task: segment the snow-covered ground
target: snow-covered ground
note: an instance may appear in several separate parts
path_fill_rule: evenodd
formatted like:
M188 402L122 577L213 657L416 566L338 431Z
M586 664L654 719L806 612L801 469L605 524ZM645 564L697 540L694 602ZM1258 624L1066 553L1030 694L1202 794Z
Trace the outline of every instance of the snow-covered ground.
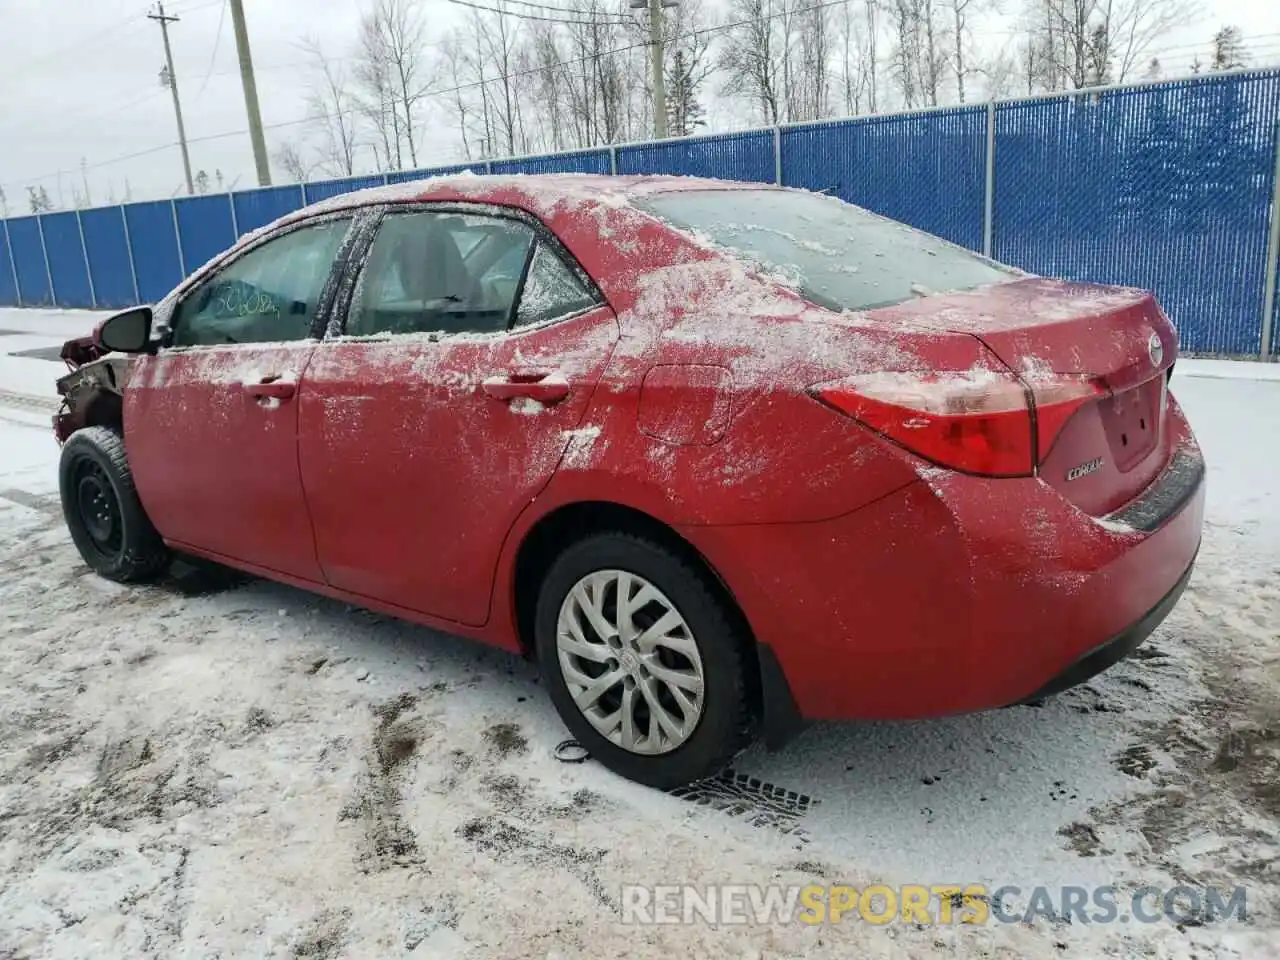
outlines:
M1255 957L1280 955L1280 445L1280 367L1180 360L1173 389L1190 414L1210 464L1208 520L1199 564L1184 599L1138 657L1046 704L928 723L818 725L780 754L750 751L736 770L811 800L786 803L747 787L735 805L695 804L624 782L595 766L557 763L552 750L566 735L524 661L271 583L187 569L157 587L121 588L90 575L67 538L56 499L57 450L48 427L57 345L91 325L93 314L0 312L0 957L673 957ZM1246 886L1250 921L1199 926L1048 923L921 927L912 924L737 927L623 925L618 919L622 884L808 883L903 884Z

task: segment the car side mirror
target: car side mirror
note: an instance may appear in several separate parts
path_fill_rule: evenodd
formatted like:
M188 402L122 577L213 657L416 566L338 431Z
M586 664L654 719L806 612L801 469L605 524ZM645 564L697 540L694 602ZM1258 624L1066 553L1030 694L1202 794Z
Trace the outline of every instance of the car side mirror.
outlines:
M95 332L94 338L99 346L106 352L141 353L152 353L151 333L153 321L153 312L150 306L141 306L114 315L108 318L99 325Z

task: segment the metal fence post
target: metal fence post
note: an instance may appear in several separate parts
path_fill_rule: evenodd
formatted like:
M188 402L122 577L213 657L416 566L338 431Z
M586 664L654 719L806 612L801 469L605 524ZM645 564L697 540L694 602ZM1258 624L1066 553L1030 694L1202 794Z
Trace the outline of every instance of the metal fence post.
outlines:
M611 143L608 148L609 155L610 171L610 175L617 175L617 149L616 145Z
M12 241L7 218L0 221L3 226L8 256L9 264L14 280L16 303L18 307L22 307L22 297L13 249Z
M170 203L179 260L180 271L183 278L187 277L187 272L181 234L176 207L176 200L171 199Z
M234 193L228 192L227 196L230 212L234 238L238 240L240 236L238 221L234 200Z
M492 176L493 168L492 160L487 159L485 162L485 173Z
M781 186L783 182L782 163L781 136L782 131L780 126L775 126L773 130L774 161L775 183Z
M1268 360L1272 349L1273 327L1277 301L1277 288L1280 259L1280 123L1277 123L1274 150L1273 188L1271 200L1267 254L1268 259L1265 274L1263 310L1261 329L1261 359Z
M983 255L989 257L993 256L995 168L996 121L997 113L997 104L993 101L987 104L986 117L986 141L983 226Z
M76 209L76 216L80 239L81 248L86 270L86 275L89 286L92 306L96 309L98 305L95 284L93 279L91 266L89 261L83 223L80 210Z
M390 176L389 172L384 172L382 175L382 182L384 186L390 185Z
M119 208L121 215L133 289L135 295L134 300L135 305L141 303L140 290L131 235L127 218L125 205L121 204Z
M57 296L53 281L41 215L36 215L37 223L40 240L51 301L54 307L58 306Z

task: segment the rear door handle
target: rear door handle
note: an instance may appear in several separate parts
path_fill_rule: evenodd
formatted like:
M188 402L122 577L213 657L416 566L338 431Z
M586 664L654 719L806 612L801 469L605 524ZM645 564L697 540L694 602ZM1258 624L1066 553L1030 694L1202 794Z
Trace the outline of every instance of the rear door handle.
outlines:
M244 383L242 386L246 393L256 398L265 398L283 400L294 397L297 385L291 380L283 379L279 377L264 377L261 381L254 383Z
M506 375L491 377L482 382L482 388L486 394L497 399L508 401L519 398L525 398L549 405L558 403L567 398L570 392L569 384L562 375L555 373L514 373Z

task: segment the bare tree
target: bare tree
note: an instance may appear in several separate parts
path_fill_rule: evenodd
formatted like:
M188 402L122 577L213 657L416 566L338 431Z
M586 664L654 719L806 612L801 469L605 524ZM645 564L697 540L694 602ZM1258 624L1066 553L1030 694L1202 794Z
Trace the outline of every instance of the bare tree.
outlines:
M1028 0L1027 14L1029 59L1039 58L1045 61L1036 78L1044 89L1080 88L1113 81L1123 82L1148 63L1148 54L1155 42L1174 28L1188 21L1194 10L1194 0Z
M278 146L272 155L272 159L286 181L298 183L304 182L310 174L310 170L303 159L297 146L292 141L285 141Z
M328 58L315 39L306 39L302 43L312 62L312 77L308 100L310 122L320 133L324 144L322 165L334 176L352 176L355 172L355 157L358 139L356 125L357 103L351 91L348 77L340 62Z
M1151 48L1159 39L1178 27L1190 22L1197 12L1198 4L1193 0L1106 0L1102 5L1115 83L1123 83L1139 69Z
M359 113L373 127L373 146L378 166L387 169L403 169L403 162L400 114L392 78L392 65L381 20L374 11L361 17L355 60L354 78L358 92L356 98Z
M832 41L831 8L808 0L788 0L794 5L796 26L799 34L798 44L788 46L788 62L797 61L798 69L793 76L791 86L797 89L792 101L791 119L798 120L818 119L830 114L830 58ZM793 49L799 54L794 57Z
M757 104L762 120L769 125L783 122L784 97L783 80L787 51L777 42L772 24L773 0L730 0L730 19L736 25L728 31L721 50L721 65L726 75L727 89L738 90Z
M846 3L835 9L836 35L839 54L838 79L843 110L848 115L877 112L878 95L877 78L878 0L865 0L862 4Z
M365 79L368 86L375 84L391 96L392 105L393 122L402 126L411 166L417 167L417 137L415 133L420 105L431 84L425 41L425 27L419 0L375 0L372 7L361 19L361 47L366 66L374 67L374 75Z
M958 103L966 103L966 81L972 71L967 51L972 42L972 33L970 19L975 13L981 12L978 0L940 0L950 21L952 69L956 77Z

